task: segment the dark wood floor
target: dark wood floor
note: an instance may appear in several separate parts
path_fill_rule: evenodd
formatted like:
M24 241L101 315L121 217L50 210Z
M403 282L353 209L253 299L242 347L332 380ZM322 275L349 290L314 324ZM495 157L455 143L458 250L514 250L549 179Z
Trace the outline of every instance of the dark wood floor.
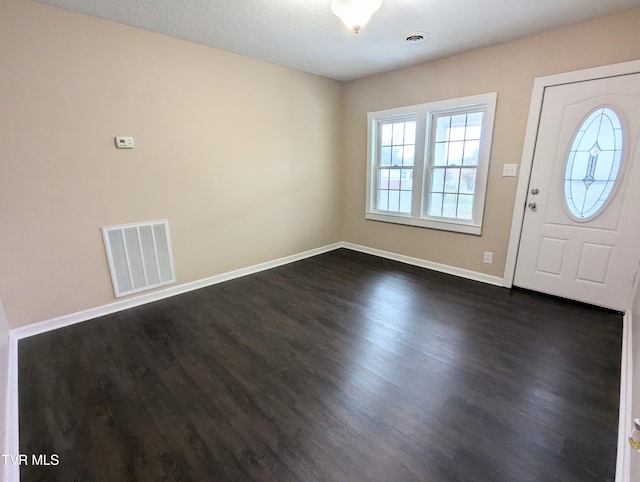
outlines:
M622 329L620 315L522 291L497 288L345 250L337 251L21 341L19 345L20 445L22 454L58 454L61 464L47 467L22 466L22 481L160 481L366 481L601 481L614 480Z

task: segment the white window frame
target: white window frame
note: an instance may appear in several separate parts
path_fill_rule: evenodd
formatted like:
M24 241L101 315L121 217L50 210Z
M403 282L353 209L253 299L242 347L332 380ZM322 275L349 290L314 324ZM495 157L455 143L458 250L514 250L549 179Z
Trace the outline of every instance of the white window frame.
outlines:
M367 113L368 130L366 200L365 219L478 235L481 235L495 116L497 100L497 92L483 94ZM435 126L432 121L435 115L450 114L471 111L484 111L477 170L472 220L466 220L428 215L428 201L433 145L434 147ZM414 116L416 123L416 137L411 210L410 214L376 210L377 157L379 125L397 119L401 121Z

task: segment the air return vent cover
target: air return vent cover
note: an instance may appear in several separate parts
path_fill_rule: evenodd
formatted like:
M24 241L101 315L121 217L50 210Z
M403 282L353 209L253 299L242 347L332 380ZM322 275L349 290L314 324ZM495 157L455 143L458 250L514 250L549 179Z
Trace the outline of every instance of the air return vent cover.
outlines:
M168 220L161 220L152 222L104 227L102 229L115 296L119 297L170 284L176 282L169 231Z

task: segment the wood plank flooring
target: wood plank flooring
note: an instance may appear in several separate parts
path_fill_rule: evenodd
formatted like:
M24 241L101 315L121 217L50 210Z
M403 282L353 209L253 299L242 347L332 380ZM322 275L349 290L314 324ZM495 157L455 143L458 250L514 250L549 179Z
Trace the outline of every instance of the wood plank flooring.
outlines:
M494 287L342 249L312 258L24 340L19 343L20 445L22 454L58 454L59 466L21 466L22 481L468 481L614 481L616 450L622 323L621 315L528 292Z

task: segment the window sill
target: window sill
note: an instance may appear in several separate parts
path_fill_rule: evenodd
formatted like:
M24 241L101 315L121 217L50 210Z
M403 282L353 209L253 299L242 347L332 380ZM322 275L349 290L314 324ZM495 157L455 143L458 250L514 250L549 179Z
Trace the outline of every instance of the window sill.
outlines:
M450 221L443 221L424 218L417 218L406 215L396 215L371 212L367 212L364 218L371 220L406 225L425 228L435 229L474 235L481 235L482 226L469 223L462 223Z

